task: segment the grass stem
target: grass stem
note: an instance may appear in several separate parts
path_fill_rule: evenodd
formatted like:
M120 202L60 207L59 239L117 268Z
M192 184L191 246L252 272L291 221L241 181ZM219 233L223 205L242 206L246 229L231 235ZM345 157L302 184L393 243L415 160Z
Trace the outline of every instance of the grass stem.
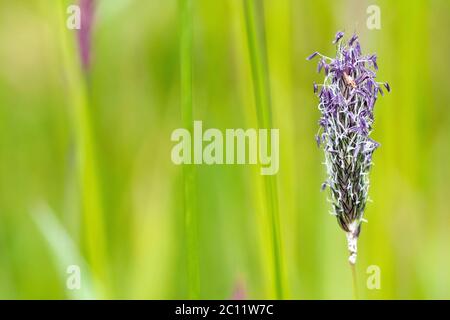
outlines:
M199 260L198 237L198 216L196 194L196 172L193 164L183 166L184 186L184 202L185 224L185 232L187 247L187 264L189 295L190 299L199 299ZM182 121L185 128L187 128L193 137L193 109L192 86L192 71L193 67L192 50L192 0L179 0L180 22L181 22L180 31L180 74L181 96L181 103Z
M248 45L250 57L253 87L259 128L272 128L272 115L269 76L265 39L264 20L264 9L262 1L244 0L244 6ZM277 184L276 177L272 175L263 177L265 190L266 208L269 215L269 220L271 228L271 234L273 254L273 264L275 288L275 297L282 300L284 295L282 256L282 248L280 232L280 223L278 201ZM271 142L270 138L268 142L270 151Z
M101 298L105 298L109 287L107 254L106 249L106 238L104 226L103 208L101 198L100 185L97 167L97 157L93 131L92 117L89 99L87 79L82 71L80 61L76 54L77 48L66 26L65 16L66 10L64 1L60 1L57 7L60 13L60 37L63 65L68 91L68 98L73 108L72 110L77 162L77 173L81 191L81 198L84 221L84 243L86 247L87 259L92 271L97 292Z
M356 272L356 268L355 264L349 263L350 265L351 270L352 274L353 293L353 296L354 300L358 300L359 298L358 289L357 276Z

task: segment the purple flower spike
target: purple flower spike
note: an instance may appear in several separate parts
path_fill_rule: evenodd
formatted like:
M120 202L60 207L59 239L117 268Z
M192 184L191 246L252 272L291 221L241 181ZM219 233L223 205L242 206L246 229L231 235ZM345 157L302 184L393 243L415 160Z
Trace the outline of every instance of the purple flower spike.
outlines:
M369 174L372 164L372 155L379 144L370 138L374 120L373 108L379 94L384 95L379 83L375 81L376 72L378 68L376 55L362 56L360 44L357 35L353 35L347 43L341 42L337 49L336 56L325 66L322 58L319 62L319 71L325 68L325 78L318 95L321 115L319 122L319 132L316 136L316 142L323 147L328 177L323 186L328 187L332 201L333 209L339 225L346 233L350 255L349 262L355 265L357 253L357 241L359 236L369 189ZM337 32L333 43L340 41L343 36L343 32ZM381 84L390 92L390 85L386 82ZM319 86L314 82L314 92L317 92Z
M91 48L92 30L94 19L94 0L79 0L79 4L81 13L81 28L78 33L78 41L80 53L81 62L84 70L87 71L89 70L91 62Z

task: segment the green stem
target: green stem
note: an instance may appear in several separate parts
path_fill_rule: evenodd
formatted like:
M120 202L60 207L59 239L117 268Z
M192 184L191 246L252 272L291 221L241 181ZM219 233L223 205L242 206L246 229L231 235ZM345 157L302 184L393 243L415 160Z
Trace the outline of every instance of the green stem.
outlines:
M358 300L359 298L358 290L357 279L356 268L355 264L350 263L350 266L352 274L353 293L354 300Z
M272 118L269 74L267 62L267 55L265 42L264 17L264 9L262 1L248 0L244 0L244 6L248 44L250 56L253 86L259 127L268 129L272 128ZM277 299L283 299L284 295L282 255L282 247L280 233L280 229L277 184L276 178L273 174L269 176L264 176L264 183L266 203L266 207L269 214L270 225L272 226L271 233L273 253L273 263L275 287L275 295ZM271 140L269 135L268 147L271 148Z
M77 167L77 173L80 185L84 219L84 233L87 256L95 281L96 288L101 297L106 297L108 285L108 279L106 245L106 239L103 220L103 212L97 167L97 157L92 126L91 111L89 104L86 79L82 71L76 52L76 46L69 32L76 32L66 29L66 8L63 2L59 1L58 9L60 13L60 35L63 64L68 91L68 98L73 108L73 121L76 147Z
M189 299L199 299L199 265L198 232L197 233L198 224L196 194L196 172L193 164L184 166L184 194L185 232L187 243L187 267L189 286ZM193 135L193 109L192 86L192 71L193 67L192 50L192 0L179 0L180 22L181 20L180 35L180 74L181 96L181 103L182 121L185 128Z

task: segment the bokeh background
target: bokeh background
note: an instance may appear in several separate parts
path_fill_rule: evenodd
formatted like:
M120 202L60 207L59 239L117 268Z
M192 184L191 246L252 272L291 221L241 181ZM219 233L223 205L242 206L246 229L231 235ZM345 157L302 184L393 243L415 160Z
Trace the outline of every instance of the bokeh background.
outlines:
M66 7L77 1L51 0L0 0L0 299L32 298L140 298L147 299L188 298L190 285L186 270L188 255L184 223L183 170L170 161L171 131L181 126L179 7L177 0L97 0L92 42L92 64L88 80L81 75L75 32L65 28ZM392 93L377 100L374 138L382 144L374 156L369 202L359 244L357 271L360 298L377 299L450 299L450 211L449 207L450 155L450 121L449 58L450 2L446 0L388 1L264 0L264 20L274 127L280 129L280 170L277 176L285 299L352 299L352 285L344 233L339 229L320 186L325 177L322 153L314 141L319 115L311 82L320 80L315 63L304 60L314 50L333 55L332 40L336 31L358 32L364 53L378 53L379 79L390 82ZM199 256L199 298L226 299L241 297L258 299L275 298L271 241L261 177L257 166L205 166L196 167L196 179ZM223 129L257 127L255 105L243 4L242 0L193 0L193 115L206 126ZM81 266L82 290L67 290L67 265ZM373 3L381 8L381 30L368 30L366 8ZM367 290L367 266L378 265L381 271L381 290Z

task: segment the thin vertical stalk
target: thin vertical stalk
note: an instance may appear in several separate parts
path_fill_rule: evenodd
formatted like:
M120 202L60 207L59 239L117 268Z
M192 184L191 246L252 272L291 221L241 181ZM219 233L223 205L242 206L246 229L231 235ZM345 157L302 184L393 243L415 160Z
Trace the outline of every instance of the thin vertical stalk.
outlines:
M257 113L258 125L261 128L272 128L272 118L270 88L265 39L264 20L264 9L262 1L248 0L244 0L244 6L248 44L251 66L253 86ZM284 295L282 255L282 248L280 230L277 184L276 177L272 175L268 176L264 176L264 183L266 206L271 227L271 234L273 254L273 264L275 287L275 295L277 299L283 299ZM268 147L271 148L271 140L269 135Z
M63 62L68 91L68 99L73 108L72 110L76 149L77 165L77 173L81 191L82 210L84 217L84 240L89 264L93 275L96 288L101 297L106 297L108 282L106 243L101 196L97 166L97 159L92 124L92 118L87 89L87 79L84 74L76 54L76 48L66 27L65 15L66 9L64 2L59 1L57 7L60 13L60 39Z
M196 195L196 172L193 164L183 166L184 190L185 233L187 246L187 264L189 295L190 300L199 298L199 260L198 237L198 217ZM192 71L193 67L192 48L192 0L179 0L179 10L181 26L180 27L180 71L181 109L183 126L193 135L193 109L192 86Z
M349 264L351 269L352 275L353 293L354 300L358 300L359 298L358 288L357 277L356 268L355 264L351 264L351 263Z

